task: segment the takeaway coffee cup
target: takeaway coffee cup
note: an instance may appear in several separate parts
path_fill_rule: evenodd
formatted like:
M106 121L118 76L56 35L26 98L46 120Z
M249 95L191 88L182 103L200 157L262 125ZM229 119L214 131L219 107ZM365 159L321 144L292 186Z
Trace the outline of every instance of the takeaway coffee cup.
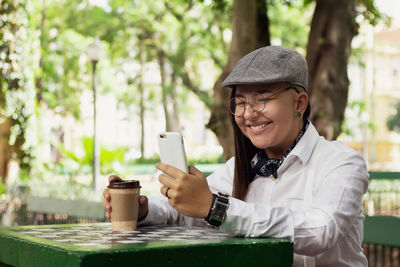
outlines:
M126 180L124 181L117 181L111 182L108 186L111 197L111 204L112 208L111 213L111 221L113 230L136 230L138 214L140 189L140 182L136 180Z

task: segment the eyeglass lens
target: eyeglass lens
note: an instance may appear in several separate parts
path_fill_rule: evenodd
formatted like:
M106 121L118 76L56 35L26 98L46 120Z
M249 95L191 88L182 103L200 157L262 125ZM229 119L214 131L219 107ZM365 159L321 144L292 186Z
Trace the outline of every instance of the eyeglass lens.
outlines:
M254 93L247 99L243 97L235 97L230 100L230 112L235 116L241 116L243 115L245 111L246 105L247 104L250 106L253 111L258 112L262 111L265 107L265 102L266 102L263 95L258 93Z

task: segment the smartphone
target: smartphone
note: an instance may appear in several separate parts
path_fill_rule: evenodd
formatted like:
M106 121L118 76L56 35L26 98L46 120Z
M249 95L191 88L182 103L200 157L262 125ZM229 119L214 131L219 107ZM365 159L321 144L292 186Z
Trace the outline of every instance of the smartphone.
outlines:
M171 165L187 173L188 171L187 163L182 134L178 132L164 132L158 134L158 142L161 162L167 164Z

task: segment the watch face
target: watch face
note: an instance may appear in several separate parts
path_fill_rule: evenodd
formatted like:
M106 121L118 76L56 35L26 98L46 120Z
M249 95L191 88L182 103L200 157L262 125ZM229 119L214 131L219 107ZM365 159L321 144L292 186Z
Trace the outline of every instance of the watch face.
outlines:
M209 224L213 226L218 227L221 225L224 220L226 216L227 210L229 206L229 199L223 196L222 197L220 192L218 196L214 194L213 195L213 203L210 212L209 216L205 219Z
M213 217L221 221L224 219L227 207L227 205L219 203L218 201L215 206L215 211L214 209Z

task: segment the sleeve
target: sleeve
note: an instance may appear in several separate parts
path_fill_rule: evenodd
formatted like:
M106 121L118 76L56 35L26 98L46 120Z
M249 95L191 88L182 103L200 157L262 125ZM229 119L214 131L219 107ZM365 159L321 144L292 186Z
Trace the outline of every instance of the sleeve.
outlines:
M220 192L225 194L232 195L233 184L234 170L234 157L232 157L222 166L220 167L213 173L207 177L207 180L210 190L214 193Z
M327 250L337 242L339 235L343 235L350 231L353 224L362 212L362 195L366 192L368 185L368 174L364 160L358 153L345 151L330 161L323 157L321 161L325 162L318 166L318 170L323 170L314 173L316 179L313 189L313 199L311 207L307 209L293 209L283 206L267 207L261 203L248 203L230 197L230 204L225 222L221 225L222 229L229 230L238 235L249 237L260 237L258 236L288 238L294 241L294 251L302 255L314 256Z
M148 205L149 210L147 216L142 221L138 222L138 225L146 225L167 224L172 224L178 222L179 213L175 209L170 206L166 197L162 196L148 196Z
M202 219L196 218L192 218L181 214L177 211L169 204L168 199L164 196L148 196L149 211L145 219L137 223L140 225L171 224L181 224L195 226L205 226L206 222ZM221 192L226 193L230 195L232 190L232 182L229 183L229 175L233 172L233 168L234 160L230 159L228 162L216 170L214 173L207 177L207 181L211 191L214 192Z

